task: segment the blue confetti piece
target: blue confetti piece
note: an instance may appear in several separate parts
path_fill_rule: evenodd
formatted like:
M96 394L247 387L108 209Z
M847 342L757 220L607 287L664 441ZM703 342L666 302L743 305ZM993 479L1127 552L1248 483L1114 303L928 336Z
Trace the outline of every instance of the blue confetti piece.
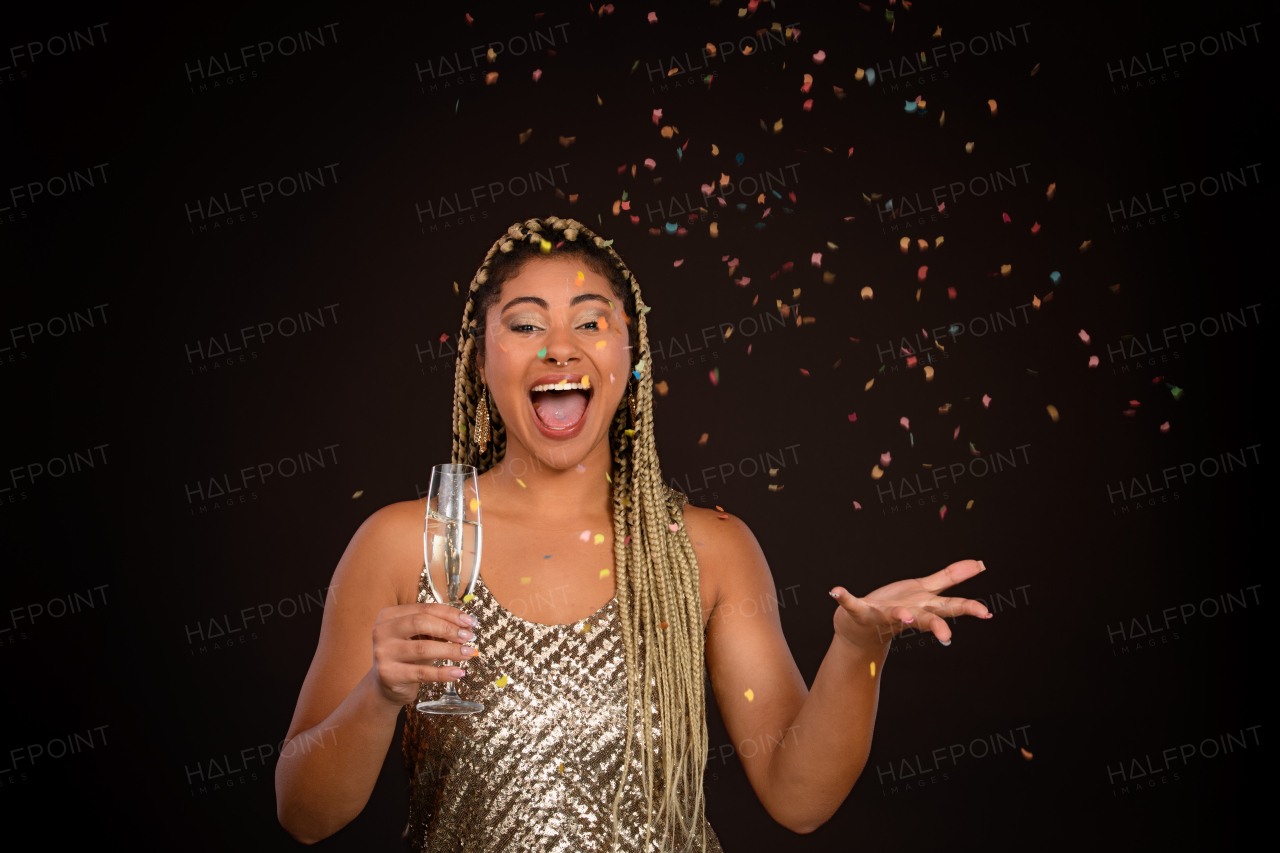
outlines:
M885 210L893 210L893 200L891 199L886 201L884 207Z
M740 203L736 205L738 211L745 211L747 207L748 206L744 203Z
M794 212L792 209L784 207L783 210L785 214L793 214Z
M757 222L755 225L756 229L759 230L763 229L766 227L766 223L762 222Z
M775 190L771 190L772 194L777 198L781 200L782 196L779 192Z
M683 149L678 147L676 150L678 162L682 162Z
M904 110L908 113L913 113L917 111L918 105L914 100L905 102Z
M676 233L678 227L676 223L669 222L665 224L665 229L668 234L672 234Z
M866 78L869 85L874 85L876 78L876 72L872 69L867 69L866 74Z
M640 374L638 371L634 370L633 371L633 376L638 380L642 379L641 378Z
M1060 281L1061 275L1059 271L1053 271L1049 276L1051 280L1055 285Z
M552 557L552 555L546 555L542 558L545 559L551 559Z
M959 333L961 327L957 324L949 326L949 332L953 337Z
M742 153L738 153L735 158L735 160L738 165L742 165L745 161L745 155Z

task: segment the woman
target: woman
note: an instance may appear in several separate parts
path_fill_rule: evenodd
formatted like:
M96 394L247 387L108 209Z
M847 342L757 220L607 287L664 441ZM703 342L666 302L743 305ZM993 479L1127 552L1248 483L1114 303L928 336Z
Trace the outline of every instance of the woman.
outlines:
M453 461L479 467L485 536L482 577L464 611L434 601L422 577L423 503L396 503L373 514L356 533L335 571L315 659L305 680L276 775L279 821L298 840L311 843L338 831L361 811L374 788L402 706L409 705L404 749L414 777L408 834L421 850L720 850L704 815L702 781L707 755L704 665L732 740L765 746L741 759L755 792L774 820L799 833L812 832L835 812L862 771L869 751L882 669L893 635L911 623L949 646L951 632L942 615L991 616L981 603L938 594L985 569L978 561L960 561L925 579L899 581L859 599L837 586L833 641L811 689L807 689L788 650L775 609L748 617L739 603L775 595L771 574L752 532L735 517L695 507L664 485L655 451L651 372L644 303L632 274L612 247L576 221L551 218L515 224L492 246L469 289L455 379ZM464 696L484 703L483 714L432 718L413 709L444 682L462 680Z

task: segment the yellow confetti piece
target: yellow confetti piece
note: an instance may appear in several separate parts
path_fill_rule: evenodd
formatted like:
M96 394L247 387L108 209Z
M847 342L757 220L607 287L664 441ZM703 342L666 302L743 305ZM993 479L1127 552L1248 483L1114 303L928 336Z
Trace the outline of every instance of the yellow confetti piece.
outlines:
M827 271L823 273L823 282L829 284L834 282L836 278L836 274L833 272Z
M605 348L607 341L596 341L595 348L599 350Z
M1012 267L1010 264L1001 265L1000 271L1002 277L1008 277L1011 273Z
M633 437L635 434L635 430L629 428L624 430L624 434L628 437Z
M719 234L718 224L714 222L710 224L710 236L713 238L718 238Z
M352 499L356 499L360 498L363 494L363 490L358 490L352 494Z
M711 150L712 156L717 156L719 153L719 149L717 145L711 144Z
M542 239L540 242L540 249L543 254L549 254L552 249L552 244L549 240Z
M966 510L970 510L973 506L975 501L971 499L967 502L966 506Z
M478 511L480 505L477 498L471 498L469 502L470 511L474 512Z
M875 677L876 665L873 660L870 664L870 675L873 679Z
M518 477L516 481L522 488L527 488L526 484L520 479Z
M1059 413L1055 406L1051 405L1047 405L1046 409L1052 421L1055 423L1059 421Z
M563 763L559 763L558 766L558 772L563 773Z
M494 685L498 688L504 688L510 684L510 680L508 676L504 675L494 681Z
M869 391L872 387L874 383L874 378L865 383L864 391Z
M1056 192L1056 183L1051 183L1048 187L1046 192L1046 196L1047 200L1052 201Z
M493 63L496 62L496 53L493 48L489 48L486 52L486 57L489 63Z
M601 569L599 575L599 579L603 579L611 574L611 570L607 569Z
M752 702L754 699L754 693L752 689L748 688L744 693L744 696L747 698L748 702Z
M940 235L936 238L935 243L935 248L940 247L944 242L944 237Z
M605 537L601 534L596 533L593 537L593 543L598 545L604 542Z
M934 368L930 366L925 366L924 371L925 381L932 381L935 373Z
M587 375L582 375L580 382L585 388L590 388L590 377Z
M921 298L922 290L923 289L918 288L916 292L915 297L916 301L919 302Z
M975 142L969 142L965 144L964 149L966 153L972 153L975 147Z
M1091 245L1091 240L1087 240L1082 242L1081 246L1078 248L1081 253L1088 251Z
M462 597L462 600L464 603L468 603L476 598L476 597L473 593L469 593Z
M532 577L521 577L520 580L521 584L527 584L531 583Z
M871 472L871 476L873 480L878 480L883 476L884 472L879 465L875 465Z

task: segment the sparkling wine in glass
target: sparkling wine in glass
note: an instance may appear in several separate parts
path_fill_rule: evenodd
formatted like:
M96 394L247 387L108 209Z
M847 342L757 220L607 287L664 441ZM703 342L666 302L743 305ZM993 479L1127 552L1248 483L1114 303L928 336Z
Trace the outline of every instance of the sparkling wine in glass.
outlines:
M472 465L446 464L433 467L427 502L424 538L425 569L432 594L437 601L457 605L472 591L478 578L482 543L477 469ZM458 715L481 712L485 707L480 703L461 699L454 682L445 682L444 694L438 699L417 703L417 710L424 713Z

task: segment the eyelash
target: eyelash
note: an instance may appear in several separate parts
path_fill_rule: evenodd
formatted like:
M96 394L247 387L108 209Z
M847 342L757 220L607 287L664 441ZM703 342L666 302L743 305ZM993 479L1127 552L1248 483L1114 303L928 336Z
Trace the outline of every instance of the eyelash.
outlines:
M526 333L536 331L537 327L527 323L511 325L511 332ZM599 331L598 321L590 321L579 328L589 328L593 331Z

